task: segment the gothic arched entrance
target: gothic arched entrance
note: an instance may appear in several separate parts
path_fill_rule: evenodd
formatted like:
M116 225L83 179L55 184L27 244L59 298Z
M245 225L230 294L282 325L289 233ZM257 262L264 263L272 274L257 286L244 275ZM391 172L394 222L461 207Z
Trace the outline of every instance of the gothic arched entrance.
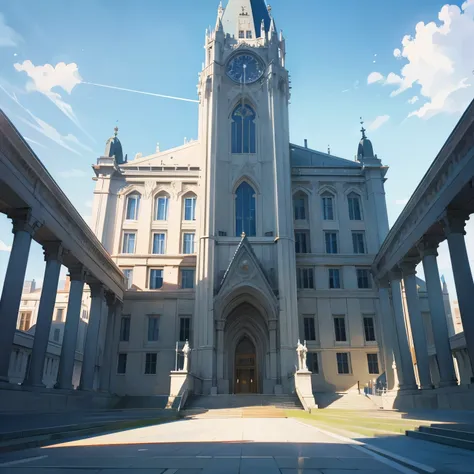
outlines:
M235 379L234 392L237 394L243 394L258 393L258 371L257 364L256 349L252 341L246 336L244 336L237 345L235 352L235 368L234 381Z

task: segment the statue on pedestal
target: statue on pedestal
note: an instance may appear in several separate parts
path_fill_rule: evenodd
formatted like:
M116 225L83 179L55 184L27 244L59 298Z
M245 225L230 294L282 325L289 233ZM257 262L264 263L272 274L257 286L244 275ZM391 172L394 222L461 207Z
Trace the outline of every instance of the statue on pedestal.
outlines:
M182 352L184 356L183 368L182 371L184 372L188 372L189 368L189 356L191 352L191 348L190 348L188 340L186 340L186 342L183 348Z
M298 355L298 371L308 371L307 364L306 359L307 361L307 353L308 351L306 345L306 341L304 341L304 345L303 343L302 345L299 339L298 340L296 351Z

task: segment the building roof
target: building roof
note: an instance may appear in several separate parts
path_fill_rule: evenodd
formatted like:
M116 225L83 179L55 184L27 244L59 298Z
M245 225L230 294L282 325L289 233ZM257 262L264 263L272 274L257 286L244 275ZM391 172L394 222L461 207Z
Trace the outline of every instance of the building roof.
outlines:
M264 23L266 32L270 31L271 20L269 12L265 2L265 0L229 0L222 19L222 23L224 28L224 32L233 36L237 34L237 22L240 15L244 12L253 16L256 36L260 38L262 19Z
M301 146L290 144L290 159L292 167L307 167L330 168L360 168L362 167L361 163L349 160Z

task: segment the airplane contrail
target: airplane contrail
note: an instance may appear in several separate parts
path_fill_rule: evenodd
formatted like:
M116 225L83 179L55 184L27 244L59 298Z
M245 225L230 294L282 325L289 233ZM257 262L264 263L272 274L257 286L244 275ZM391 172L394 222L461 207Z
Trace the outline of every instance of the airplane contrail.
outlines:
M196 103L200 101L191 99L171 96L160 94L155 93L129 89L125 88L107 85L89 82L83 81L82 84L86 84L95 86L100 87L118 90L135 93L152 96L169 99L182 101Z

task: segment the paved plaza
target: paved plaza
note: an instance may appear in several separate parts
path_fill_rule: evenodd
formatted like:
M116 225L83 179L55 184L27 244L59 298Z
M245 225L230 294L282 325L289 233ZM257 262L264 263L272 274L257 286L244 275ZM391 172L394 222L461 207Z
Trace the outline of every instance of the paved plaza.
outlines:
M345 474L415 472L369 453L364 449L322 432L315 428L291 419L190 419L71 441L43 448L11 453L0 457L0 473L5 474L57 474L61 473L88 474L98 473L105 474L123 473L158 474L245 474Z

